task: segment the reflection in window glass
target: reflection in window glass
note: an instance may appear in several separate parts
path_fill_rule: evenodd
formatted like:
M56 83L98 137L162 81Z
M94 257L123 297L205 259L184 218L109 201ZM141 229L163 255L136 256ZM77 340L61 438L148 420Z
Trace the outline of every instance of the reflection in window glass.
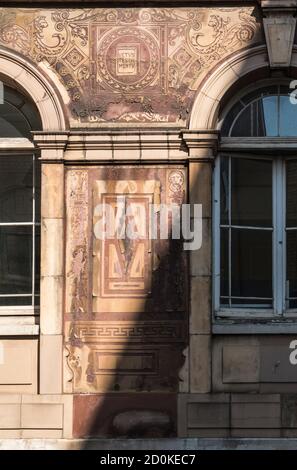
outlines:
M232 288L231 293L232 297L249 299L262 298L267 298L271 300L264 303L272 305L272 233L268 231L232 229L231 235L232 253L232 278L231 282ZM251 301L251 305L259 302Z
M278 96L268 96L258 101L258 105L260 109L260 113L258 115L258 119L255 127L256 129L259 121L261 128L263 128L263 132L261 136L268 136L273 137L278 136Z
M231 204L232 210L232 225L259 226L272 227L272 160L243 159L232 158L231 175L232 186L231 188L232 200Z
M272 208L272 160L268 159L221 157L221 226L220 251L221 255L220 266L220 302L222 307L239 307L248 306L252 308L272 308L273 299L272 284L272 247L273 231ZM229 187L231 192L229 196Z
M240 103L236 103L230 111L224 121L222 128L222 136L241 137L297 137L297 106L290 101L290 94L292 90L288 87L283 86L279 86L269 89L265 89L256 90L240 100Z
M289 96L280 96L280 123L279 136L297 136L297 125L296 116L297 118L296 106L290 102Z

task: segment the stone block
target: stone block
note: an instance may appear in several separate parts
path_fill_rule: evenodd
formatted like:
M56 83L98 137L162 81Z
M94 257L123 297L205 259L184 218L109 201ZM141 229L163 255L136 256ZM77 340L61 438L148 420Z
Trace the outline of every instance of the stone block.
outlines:
M42 216L45 218L63 218L64 214L64 166L61 164L42 164L42 194L41 198L42 210Z
M231 396L231 424L232 428L243 429L247 428L252 429L269 429L280 428L281 422L281 413L279 397L278 395L244 395L236 394Z
M211 276L211 262L212 258L211 247L211 241L212 237L211 230L211 219L203 218L202 221L202 245L200 249L190 251L190 270L191 276Z
M191 162L190 160L189 165L189 198L190 204L202 204L202 211L203 217L208 218L212 217L212 165L208 162Z
M191 335L190 338L190 391L194 393L206 393L210 392L211 382L211 335Z
M41 241L42 239L41 248L41 270L42 276L62 276L63 272L64 261L63 257L64 235L64 223L63 219L47 219L43 218L42 220Z
M38 367L37 358L37 349L38 341L31 339L19 339L11 338L0 340L0 392L3 393L29 392L33 393L37 388L37 371Z
M40 335L40 392L42 394L57 394L62 393L62 335Z
M6 403L6 404L2 403L4 404L0 404L0 428L4 429L9 428L19 428L20 426L20 417L21 405L19 404Z
M47 403L23 403L21 407L21 427L24 428L35 429L33 428L42 429L63 429L63 404Z
M41 296L41 303L40 310L41 308L40 328L41 334L58 335L62 333L62 313L63 291L63 276L49 276L47 277L42 277L40 282Z
M197 277L190 277L190 288L191 292L190 297L190 334L210 334L211 316L211 278L207 276L199 276Z
M255 383L259 382L260 368L260 364L259 347L254 345L247 346L233 345L230 344L223 347L222 353L223 355L222 371L223 377L223 383Z

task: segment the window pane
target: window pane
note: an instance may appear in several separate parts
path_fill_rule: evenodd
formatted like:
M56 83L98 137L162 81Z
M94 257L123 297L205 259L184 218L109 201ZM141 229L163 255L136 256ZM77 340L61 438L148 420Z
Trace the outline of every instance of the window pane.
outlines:
M280 136L297 136L297 109L296 104L291 104L289 96L281 96L280 99Z
M287 298L292 297L296 297L296 300L291 300L288 307L291 308L297 308L297 231L287 231L287 272L286 295Z
M0 156L0 163L1 167L0 174L0 222L32 222L33 213L32 210L33 184L33 159L32 155L24 155L18 156L11 155L7 156Z
M21 306L31 306L32 304L32 296L27 296L23 297L19 296L21 297L0 297L0 305L1 307L8 306L14 307Z
M272 161L266 160L232 158L232 168L231 172L232 186L232 225L239 225L265 227L272 227Z
M232 282L232 296L237 297L264 297L272 298L272 232L257 230L252 230L232 229Z
M16 108L9 103L5 102L0 105L0 138L19 138L23 137L31 139L31 135L30 132L31 130L29 125L23 114ZM4 93L4 100L5 98L5 91Z
M39 222L41 217L40 216L41 195L41 165L40 161L36 155L35 155L34 159L35 171L35 221Z
M250 106L248 106L237 119L232 129L231 134L232 137L248 137L252 135L252 131L251 127L252 121L252 115L251 113L252 111Z
M222 126L222 136L245 137L278 137L297 136L297 106L290 101L290 90L289 86L284 86L278 87L274 86L255 90L240 99L232 108L227 115Z
M221 246L220 250L221 254L221 265L220 263L221 268L220 283L221 281L220 290L221 296L229 296L229 279L228 281L229 265L228 257L229 249L229 236L228 238L229 229L221 229ZM221 301L221 303L225 303L222 300Z
M221 220L221 224L225 225L229 223L229 157L221 157L220 162L220 205Z
M278 96L267 96L258 102L259 106L258 119L258 123L259 127L263 128L263 134L258 134L258 136L264 136L273 137L278 136Z
M35 226L35 294L39 294L40 290L40 226ZM39 303L39 296L37 296L36 300L35 298L35 302Z
M32 292L32 226L2 226L0 229L0 294L28 294Z
M286 165L286 221L287 227L297 227L297 160L287 160Z
M41 130L42 126L39 114L35 104L26 97L10 87L4 86L4 103L0 105L0 138L25 138L32 140L31 130Z

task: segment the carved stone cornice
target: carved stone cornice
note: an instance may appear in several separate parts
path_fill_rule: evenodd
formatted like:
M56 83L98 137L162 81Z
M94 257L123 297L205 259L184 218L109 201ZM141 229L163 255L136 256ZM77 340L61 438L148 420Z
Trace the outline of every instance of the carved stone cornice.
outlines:
M41 160L48 162L106 162L123 162L127 161L144 162L184 161L190 159L196 159L208 161L215 159L218 147L219 131L215 130L195 130L181 129L157 131L153 129L147 130L109 130L85 131L45 132L33 132L35 146L41 150Z
M261 0L261 5L263 13L263 23L269 57L270 67L273 68L285 68L290 66L296 26L297 0Z
M212 161L215 157L217 153L219 137L219 130L185 130L182 134L182 138L188 149L190 160L195 159L199 160Z
M63 162L64 156L64 152L68 141L69 133L68 131L48 132L36 131L32 132L33 136L33 140L36 147L41 150L41 160L52 161L57 162Z

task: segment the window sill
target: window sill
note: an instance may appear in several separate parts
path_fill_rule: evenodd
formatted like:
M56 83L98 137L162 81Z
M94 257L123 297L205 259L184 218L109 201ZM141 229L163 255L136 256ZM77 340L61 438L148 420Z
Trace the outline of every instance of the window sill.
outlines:
M0 336L35 336L39 335L39 325L35 317L30 317L26 316L22 317L18 316L19 317L4 317L0 316Z
M260 322L256 319L247 321L238 321L233 320L229 321L215 321L212 326L212 333L215 334L275 334L279 335L282 334L297 334L297 320L286 321L283 317L281 321L270 321Z
M40 312L40 308L38 307L33 307L30 306L26 307L0 307L0 320L2 317L9 316L13 317L18 316L39 316Z
M39 334L39 325L18 325L8 324L6 325L0 325L0 336L38 336Z

